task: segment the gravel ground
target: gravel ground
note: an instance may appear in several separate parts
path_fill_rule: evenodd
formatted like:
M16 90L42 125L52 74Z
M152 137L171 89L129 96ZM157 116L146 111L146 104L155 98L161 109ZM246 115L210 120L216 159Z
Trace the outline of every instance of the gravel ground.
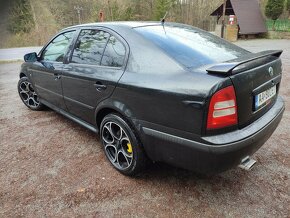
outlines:
M280 125L272 136L258 152L253 156L258 162L251 172L247 172L237 168L215 176L201 176L194 173L162 164L155 164L137 178L125 177L114 170L106 160L96 135L91 132L56 113L50 110L39 112L33 112L26 108L19 98L16 89L20 63L0 64L0 71L0 217L73 217L77 216L96 217L244 217L290 217L290 150L289 146L290 142L290 41L276 40L252 40L238 42L238 44L252 51L283 48L284 77L280 93L286 101L286 110Z

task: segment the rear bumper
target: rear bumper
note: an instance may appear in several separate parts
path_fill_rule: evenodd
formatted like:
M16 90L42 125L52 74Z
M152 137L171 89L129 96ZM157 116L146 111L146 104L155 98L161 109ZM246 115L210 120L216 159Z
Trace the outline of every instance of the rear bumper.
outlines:
M194 141L145 127L142 128L142 140L146 151L148 155L152 160L165 162L180 167L202 173L218 173L238 165L242 159L258 150L267 140L272 134L277 127L282 117L284 110L284 103L281 97L278 97L276 102L268 112L255 122L244 128L230 133L213 136L205 137L202 138L201 142Z

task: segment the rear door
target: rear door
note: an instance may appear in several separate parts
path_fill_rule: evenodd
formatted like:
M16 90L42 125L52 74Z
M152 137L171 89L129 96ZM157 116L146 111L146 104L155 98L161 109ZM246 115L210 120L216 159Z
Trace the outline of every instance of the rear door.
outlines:
M41 99L45 100L51 104L59 108L65 108L63 100L61 82L61 77L63 66L64 57L73 38L75 31L68 31L58 35L45 47L41 53L40 60L36 62L34 62L30 70L33 74L33 81L37 92Z
M91 124L95 124L95 109L98 103L111 95L117 83L124 71L128 48L123 39L111 31L100 28L81 29L70 58L69 63L66 64L63 69L62 82L63 94L65 103L69 112L70 113Z

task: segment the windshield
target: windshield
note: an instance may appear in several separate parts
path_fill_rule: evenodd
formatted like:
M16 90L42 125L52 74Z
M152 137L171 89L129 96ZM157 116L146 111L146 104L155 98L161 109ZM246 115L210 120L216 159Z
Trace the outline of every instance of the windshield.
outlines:
M171 24L167 24L163 27L162 25L158 26L147 26L139 27L135 28L136 31L155 44L165 51L169 55L177 61L186 67L191 68L214 63L223 62L240 57L248 53L249 52L239 47L225 41L205 31L195 28L188 26L184 26Z

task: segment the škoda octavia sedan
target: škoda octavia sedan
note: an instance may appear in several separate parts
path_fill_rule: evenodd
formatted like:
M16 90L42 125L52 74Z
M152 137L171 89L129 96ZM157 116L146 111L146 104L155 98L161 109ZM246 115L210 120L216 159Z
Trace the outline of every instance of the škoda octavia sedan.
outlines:
M25 55L25 62L21 68L18 92L24 104L32 110L40 110L46 106L91 130L99 134L103 145L105 155L113 166L123 174L132 175L140 171L148 160L165 162L180 167L203 173L217 173L239 165L245 168L250 168L254 162L250 157L272 134L281 120L284 109L283 100L278 96L281 79L281 51L266 51L258 53L252 53L197 28L183 24L158 22L117 22L113 23L97 23L75 26L64 29L51 39L38 54L32 53Z

